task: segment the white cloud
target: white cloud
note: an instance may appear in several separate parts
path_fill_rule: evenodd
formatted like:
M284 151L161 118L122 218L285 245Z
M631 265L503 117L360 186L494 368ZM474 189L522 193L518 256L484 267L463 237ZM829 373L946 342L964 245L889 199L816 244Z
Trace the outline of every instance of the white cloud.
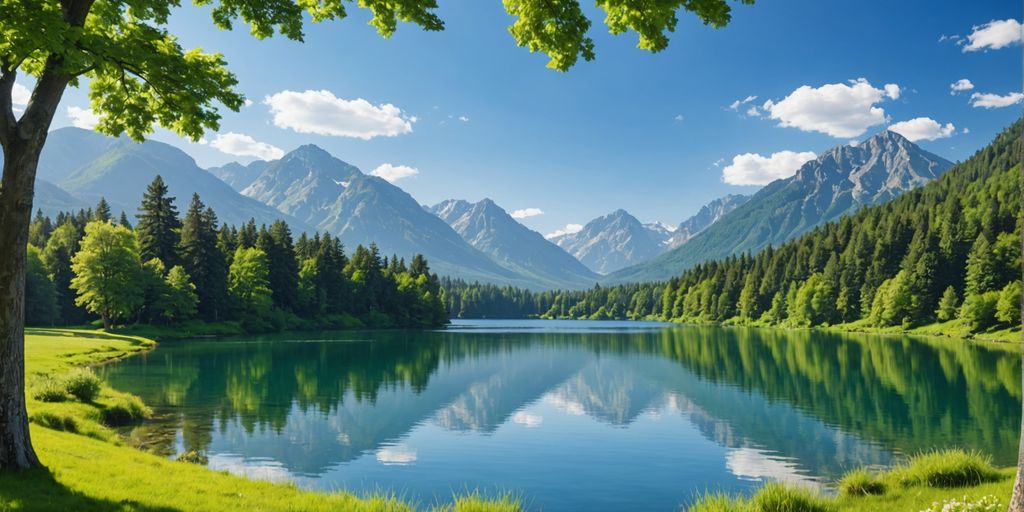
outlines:
M31 97L31 91L26 87L18 83L14 83L12 91L12 102L15 107L26 107Z
M67 113L72 122L73 126L80 128L93 130L99 121L99 116L94 113L91 109L84 109L74 106L69 106L67 109Z
M373 170L370 174L381 178L389 182L393 183L404 178L415 176L419 174L418 169L412 167L401 165L393 165L389 163L384 163Z
M796 152L787 150L774 153L767 157L754 153L747 153L734 156L731 164L724 168L722 178L725 183L735 185L764 185L776 180L791 177L806 162L814 159L817 155L812 152Z
M778 120L780 126L797 128L803 131L814 131L824 133L837 138L847 138L861 136L869 127L886 123L885 109L875 106L886 98L895 99L900 96L900 87L895 84L886 84L883 89L874 88L866 79L861 78L847 83L827 84L817 88L805 85L798 88L785 98L776 102L769 100L762 106L772 119Z
M249 107L253 105L253 101L250 99L246 98L244 101L244 105L245 107Z
M332 92L325 90L300 92L285 90L267 97L264 101L270 108L275 126L304 133L357 138L365 140L380 136L391 137L411 132L415 118L408 116L397 107L391 104L374 105L362 98L348 100L337 98Z
M463 116L465 115L457 117L459 118L457 119L462 122L469 122L470 120L471 119L467 116Z
M282 149L267 143L257 141L250 136L244 134L233 132L229 132L222 134L218 134L209 144L213 147L224 153L237 156L249 156L258 158L262 160L275 160L281 158L285 153Z
M969 128L965 127L962 128L962 133L965 134L969 134L970 132Z
M543 210L536 208L530 207L532 208L519 209L512 212L511 215L514 218L519 219L523 219L536 216L539 216L544 214Z
M1001 95L989 93L973 93L971 96L971 105L975 107L992 108L1000 108L1010 106L1024 101L1024 94L1017 92L1013 92L1006 95Z
M547 234L544 238L551 239L556 238L564 235L573 234L580 232L584 227L583 225L579 224L569 223L563 228Z
M734 110L738 110L739 107L744 104L749 103L757 99L758 96L750 95L745 98L736 100L729 105L727 109Z
M1020 22L1015 19L1008 19L1004 20L993 20L985 24L973 27L973 32L967 36L967 41L963 48L964 52L976 51L988 49L1001 49L1024 40L1024 28Z
M746 112L747 117L756 117L760 115L761 114L757 106L755 105L751 105Z
M674 118L674 119L676 122L680 122L684 121L685 117L681 114L677 114Z
M960 92L966 91L974 89L973 83L969 79L963 78L955 82L950 85L950 94L954 95Z
M720 158L715 161L711 164L716 168L721 167L722 164L725 163L725 159L724 158Z
M921 140L935 140L941 138L947 138L953 135L956 130L952 123L947 123L943 125L932 119L927 117L919 117L910 120L898 122L889 126L888 129L901 135L913 142Z

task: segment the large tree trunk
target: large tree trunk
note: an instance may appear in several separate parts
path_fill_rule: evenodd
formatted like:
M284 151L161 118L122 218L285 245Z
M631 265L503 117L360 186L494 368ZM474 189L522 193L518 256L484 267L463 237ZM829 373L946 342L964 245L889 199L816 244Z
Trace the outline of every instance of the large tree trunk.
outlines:
M24 315L26 249L31 214L37 165L54 114L70 78L62 72L59 57L51 57L47 61L21 119L16 120L11 109L11 93L16 71L7 69L0 70L0 145L3 149L3 175L0 184L0 471L18 470L42 466L31 444L25 398Z
M0 470L15 470L41 466L31 444L25 399L24 334L24 314L26 247L32 204L35 173L42 141L24 141L16 137L4 146L4 163L2 185L0 189L0 280Z

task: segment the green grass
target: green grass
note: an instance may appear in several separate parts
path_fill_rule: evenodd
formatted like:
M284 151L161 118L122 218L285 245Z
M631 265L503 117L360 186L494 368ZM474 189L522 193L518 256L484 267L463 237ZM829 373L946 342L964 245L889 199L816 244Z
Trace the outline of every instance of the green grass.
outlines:
M402 512L423 509L421 505L385 493L359 497L345 492L328 494L301 490L294 485L252 480L208 469L200 464L173 461L126 446L113 426L132 422L148 413L144 404L136 397L101 386L91 400L81 400L66 392L65 375L82 372L81 366L101 363L151 348L156 343L138 336L84 330L28 329L26 339L26 366L28 382L65 390L64 401L45 402L29 396L28 403L33 443L46 469L3 475L0 479L0 510L47 511L51 510L164 512L194 510L239 511L373 511ZM519 499L509 494L490 499L477 492L454 497L451 503L424 505L432 510L448 512L514 512L522 509Z
M901 326L877 327L869 325L865 318L854 322L833 325L821 329L849 332L877 333L882 334L905 334L919 336L928 336L975 340L988 342L1020 344L1022 340L1022 333L1020 328L998 328L979 333L972 333L969 328L958 320L923 325L909 329L905 329Z
M718 493L710 493L700 496L688 510L692 512L840 512L868 510L875 512L910 512L921 511L946 500L975 501L987 496L993 496L1005 506L1008 502L1012 489L1015 468L998 469L993 467L986 456L958 449L922 453L912 457L906 462L888 471L875 473L863 468L850 471L838 482L838 496L823 497L808 490L779 483L768 483L749 498Z

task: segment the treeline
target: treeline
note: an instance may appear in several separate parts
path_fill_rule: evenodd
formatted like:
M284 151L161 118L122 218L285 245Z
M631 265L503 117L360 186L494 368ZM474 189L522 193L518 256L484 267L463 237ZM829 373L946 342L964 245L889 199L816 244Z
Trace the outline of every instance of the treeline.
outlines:
M258 227L253 219L241 226L219 226L215 212L194 195L182 219L160 175L155 178L144 194L134 228L123 211L115 223L106 200L101 199L96 208L58 214L54 220L38 212L30 227L26 276L26 322L30 325L79 325L99 317L107 329L115 324L168 324L197 319L209 322L236 321L250 333L286 329L373 326L390 327L429 327L447 324L447 314L441 301L440 283L421 254L408 262L395 256L382 258L376 246L358 246L349 257L338 239L326 233L295 238L284 221Z
M651 319L698 322L727 322L798 326L811 326L857 322L872 326L912 326L957 320L973 332L1021 325L1021 121L1016 122L986 147L933 182L880 206L866 208L853 215L821 227L779 247L701 264L666 282L593 288L589 290L540 292L444 280L445 303L453 317L527 317L593 319Z

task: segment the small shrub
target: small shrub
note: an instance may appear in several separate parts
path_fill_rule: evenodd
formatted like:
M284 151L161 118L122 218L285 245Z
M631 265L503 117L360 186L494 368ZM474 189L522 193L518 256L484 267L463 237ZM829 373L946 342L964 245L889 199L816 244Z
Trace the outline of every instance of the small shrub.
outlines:
M847 496L881 495L885 493L885 485L879 477L879 476L865 469L862 468L853 470L845 474L838 483L838 489L840 494Z
M749 512L750 508L749 503L742 497L734 497L721 492L700 494L696 499L687 509L688 512Z
M1001 476L991 463L991 459L977 452L971 452L960 449L949 449L922 453L911 457L907 463L893 470L893 476L899 484L906 486L919 485L944 488L972 486L999 480Z
M67 400L68 396L63 383L48 376L37 379L30 387L32 396L37 400L44 402L62 402Z
M208 462L208 457L203 452L196 450L190 450L180 454L176 459L177 461L187 463L202 465L206 465Z
M105 425L114 427L127 425L141 420L145 418L149 415L150 411L140 399L133 395L125 395L116 397L113 402L102 409L101 414L101 420Z
M757 512L831 512L835 510L835 506L826 499L806 489L792 486L788 486L781 483L771 482L762 487L750 500L751 509Z
M64 383L66 392L83 402L91 402L98 396L101 389L101 381L91 370L83 368L71 370L64 378Z
M935 502L927 509L920 512L1002 512L1005 508L998 498L992 495L988 495L972 501L966 495L961 499L957 499L945 500L941 503Z
M73 433L79 433L78 425L75 419L71 416L62 415L51 412L38 412L30 415L30 421L38 425L55 430Z

